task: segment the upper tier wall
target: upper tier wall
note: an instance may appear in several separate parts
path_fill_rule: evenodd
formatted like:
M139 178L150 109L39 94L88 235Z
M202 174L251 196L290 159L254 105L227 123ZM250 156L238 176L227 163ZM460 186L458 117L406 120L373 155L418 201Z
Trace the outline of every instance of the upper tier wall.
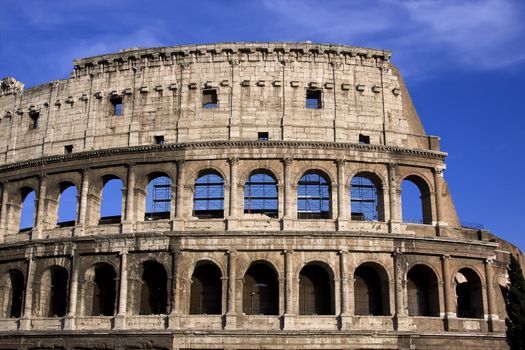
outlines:
M270 140L306 140L359 143L359 133L370 137L370 143L412 148L439 150L438 139L426 136L397 69L389 61L390 52L344 46L301 43L238 43L174 47L125 51L120 53L77 60L71 78L23 90L23 85L13 79L4 79L0 91L0 164L65 153L67 146L77 152L87 150L153 144L156 136L162 135L167 143L211 140L256 140L259 132L268 132ZM202 108L202 95L205 88L217 89L218 108L208 109ZM306 89L321 91L322 104L320 109L306 109ZM115 116L111 96L122 97L123 115ZM39 117L36 128L33 119L35 114Z

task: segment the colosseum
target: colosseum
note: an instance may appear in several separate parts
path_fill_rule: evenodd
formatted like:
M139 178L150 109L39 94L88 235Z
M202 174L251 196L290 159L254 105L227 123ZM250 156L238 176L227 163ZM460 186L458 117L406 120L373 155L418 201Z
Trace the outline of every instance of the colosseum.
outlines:
M438 137L426 134L398 69L390 61L390 51L347 46L304 43L233 43L122 50L118 53L76 60L70 77L27 89L15 78L3 78L0 91L0 349L230 349L507 349L504 320L506 315L501 289L507 283L506 268L511 253L523 258L518 249L483 229L461 225L444 177L445 159ZM410 221L403 212L412 202L419 219ZM402 184L413 185L418 196L406 199Z

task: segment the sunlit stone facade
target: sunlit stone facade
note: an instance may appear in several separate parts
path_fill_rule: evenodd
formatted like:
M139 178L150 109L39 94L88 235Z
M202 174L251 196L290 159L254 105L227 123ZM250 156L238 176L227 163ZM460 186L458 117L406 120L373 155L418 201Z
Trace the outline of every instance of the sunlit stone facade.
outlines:
M438 137L426 135L397 68L390 63L390 51L343 46L302 43L232 43L129 50L75 61L71 77L27 89L13 78L2 79L0 97L0 349L505 349L504 308L500 287L506 284L506 265L510 253L520 254L516 248L483 230L461 226L443 175L446 154L440 150ZM403 221L401 183L408 180L419 188L421 213L418 223ZM64 221L58 215L67 188L74 192L74 218ZM118 213L105 216L105 201L112 201ZM111 182L118 190L109 197L105 191Z

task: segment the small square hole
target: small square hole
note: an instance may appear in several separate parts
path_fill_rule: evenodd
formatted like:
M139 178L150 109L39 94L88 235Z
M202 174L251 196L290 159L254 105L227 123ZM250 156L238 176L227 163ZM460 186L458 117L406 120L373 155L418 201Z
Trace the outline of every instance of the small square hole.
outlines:
M162 144L165 144L165 139L163 135L156 135L155 137L154 135L155 143L160 145Z
M29 129L38 129L40 126L40 116L38 112L31 112L29 115L30 119L30 122Z
M113 108L113 115L116 116L121 116L123 113L123 102L122 97L112 97L110 100L112 104Z
M267 132L258 132L258 140L261 141L268 141L269 139L269 133Z
M71 154L73 151L73 145L68 145L64 146L65 155L66 154Z
M217 90L215 89L205 89L207 90L203 90L202 101L202 108L207 109L217 108L218 106Z
M361 134L359 134L359 143L362 144L370 144L370 136Z
M316 90L308 89L306 93L306 108L311 109L319 109L322 107L321 98L321 90Z

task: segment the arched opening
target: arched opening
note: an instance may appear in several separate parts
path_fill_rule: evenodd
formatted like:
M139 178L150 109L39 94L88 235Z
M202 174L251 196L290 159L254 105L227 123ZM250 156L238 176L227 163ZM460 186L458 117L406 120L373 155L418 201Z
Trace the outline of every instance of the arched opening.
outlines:
M58 210L58 216L57 225L60 227L74 226L76 222L77 218L77 187L71 183L67 182L60 184L60 192Z
M21 318L24 292L24 277L21 271L14 269L8 272L1 281L0 290L1 310L3 318Z
M368 173L359 173L352 178L350 187L351 209L351 219L355 221L384 221L383 212L384 212L383 205L382 185L378 178L374 174Z
M122 180L114 176L111 175L103 177L103 186L100 205L100 219L99 224L105 224L120 223L122 214L122 191L123 185Z
M116 290L116 274L114 269L111 265L104 263L98 263L93 267L90 274L93 278L92 283L92 289L90 295L87 296L91 298L91 310L87 313L93 316L113 316L115 312Z
M190 314L221 314L222 290L222 286L221 279L222 275L220 269L215 265L211 263L205 263L195 268L192 277L190 296Z
M384 268L377 264L373 263L364 263L355 270L354 279L355 315L389 315L389 302L388 277Z
M310 171L303 175L298 183L297 202L298 219L329 219L331 216L331 205L330 194L331 190L330 183L326 175L316 171Z
M278 216L278 193L276 180L269 174L263 171L258 171L251 174L245 184L244 199L244 214L262 214L274 218Z
M420 177L412 175L404 179L401 185L401 191L402 213L403 222L408 223L431 224L432 221L430 190L426 182Z
M34 225L36 215L36 192L32 189L28 187L21 188L21 209L19 225L19 231L22 232L31 231Z
M68 273L65 268L58 266L52 266L45 271L42 275L40 286L40 294L39 315L45 317L62 317L66 315L68 290Z
M201 219L212 218L224 218L224 180L218 173L210 171L204 171L199 174L199 176L195 182L194 189L194 202L193 215Z
M409 271L407 275L408 312L410 316L439 316L438 280L433 270L427 266L423 265L414 265Z
M484 316L483 306L482 287L481 281L478 275L471 269L467 268L463 268L456 273L455 277L457 302L457 318L483 318Z
M143 265L142 283L140 305L140 315L163 314L167 314L167 274L165 269L160 263L153 261L146 261Z
M148 221L163 219L170 219L172 188L172 181L166 174L160 173L155 173L148 176L149 180L146 191L146 203L145 220Z
M332 281L329 274L324 267L321 266L314 263L304 266L300 272L299 279L299 315L333 315L335 311Z
M243 298L243 312L248 315L277 315L279 310L279 299L278 280L277 275L272 268L263 263L256 263L251 266L244 275Z

